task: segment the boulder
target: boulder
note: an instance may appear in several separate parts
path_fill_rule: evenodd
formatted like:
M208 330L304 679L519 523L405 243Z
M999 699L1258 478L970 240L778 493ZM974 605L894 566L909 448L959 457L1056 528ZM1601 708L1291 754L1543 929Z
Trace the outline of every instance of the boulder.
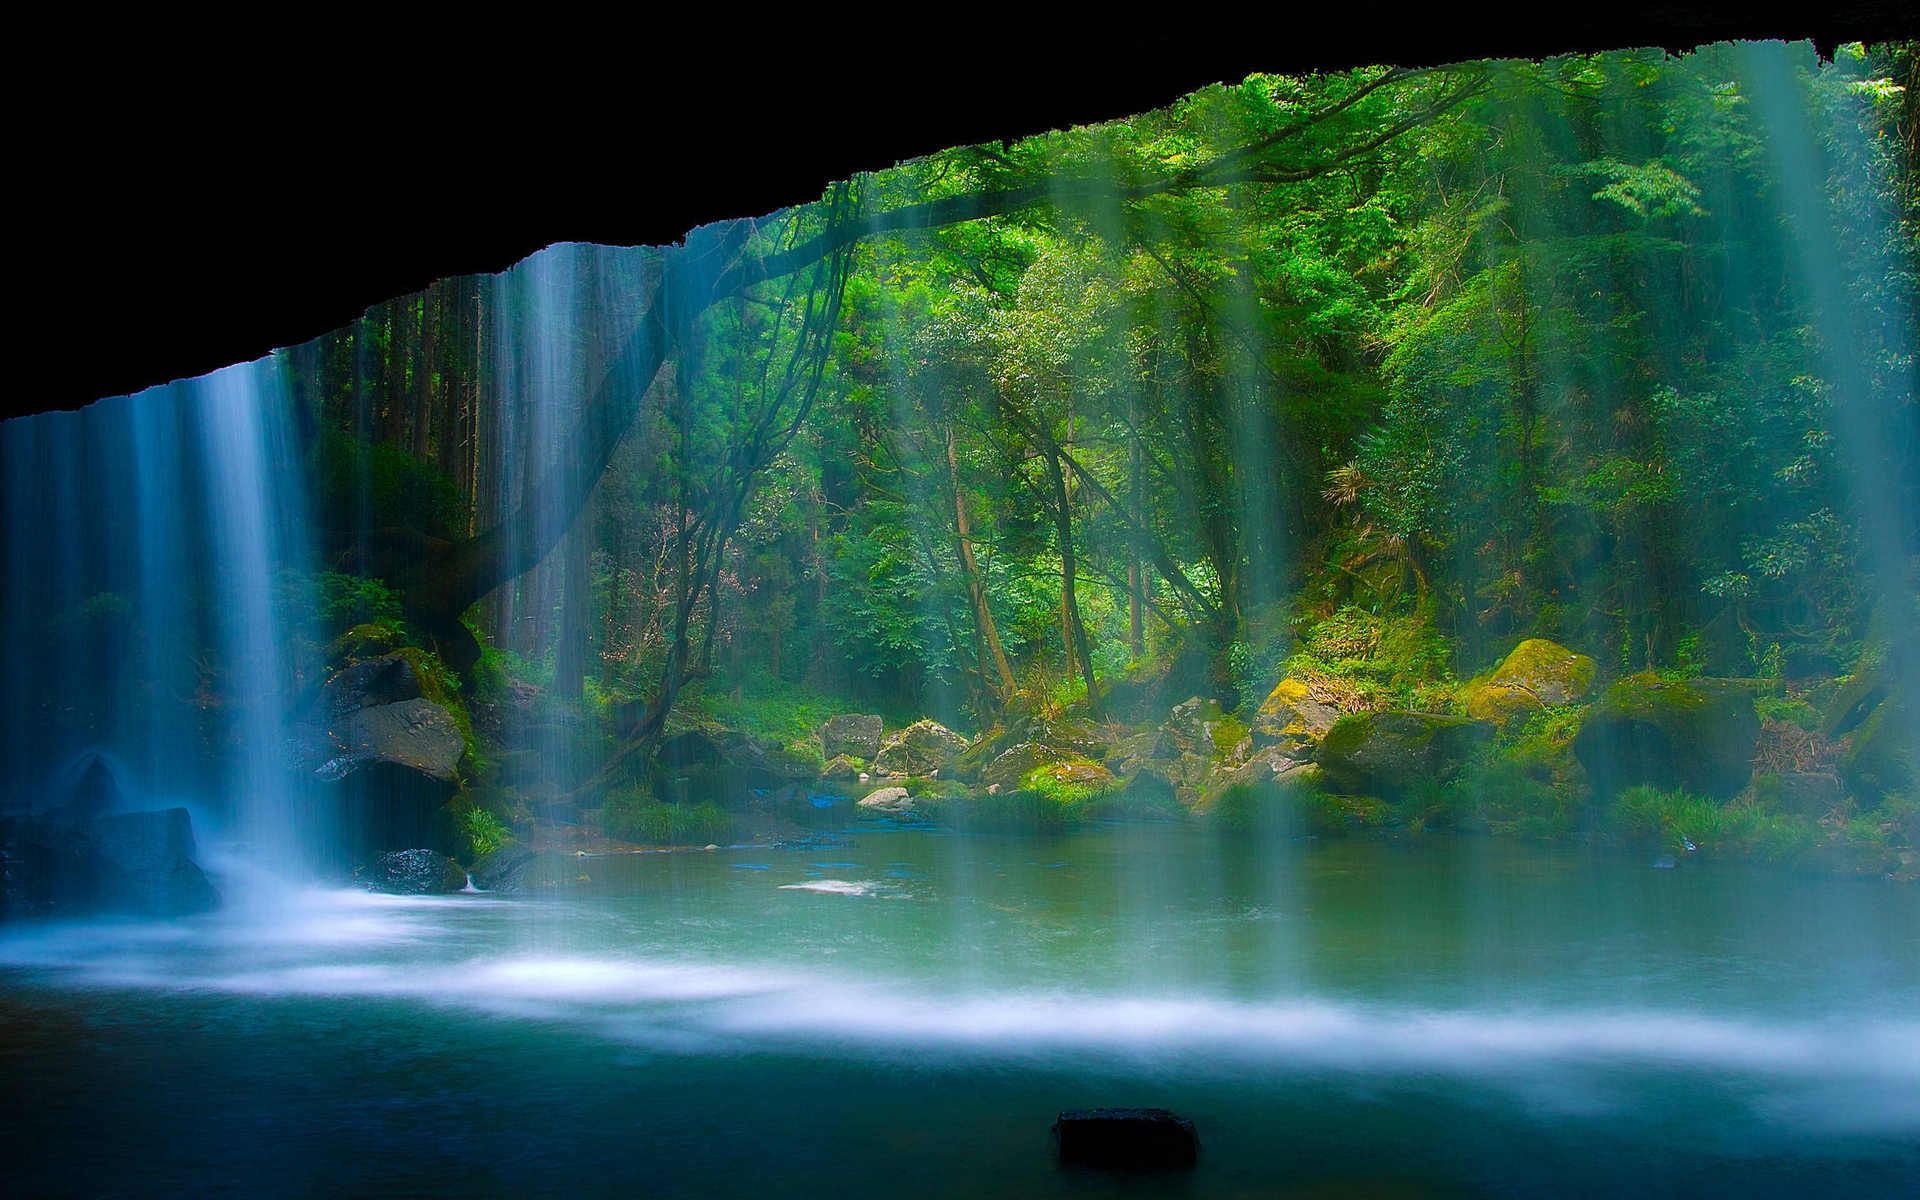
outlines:
M894 786L875 789L859 800L857 807L864 812L897 813L909 810L912 806L913 799L906 788Z
M1223 720L1225 715L1218 701L1211 698L1196 695L1172 707L1163 728L1178 742L1181 750L1192 750L1204 739L1210 739L1211 727Z
M514 892L520 889L520 876L536 856L535 852L522 846L510 845L483 855L475 860L467 873L475 889L497 892Z
M1851 744L1839 761L1839 771L1853 795L1868 807L1877 806L1888 793L1920 796L1920 715L1901 694L1889 692L1850 733Z
M1776 776L1777 798L1781 809L1789 813L1818 817L1824 816L1843 801L1845 791L1842 779L1831 773L1807 772L1783 772Z
M344 752L314 771L322 780L338 780L367 764L384 763L396 765L437 781L456 785L458 778L455 769L465 749L465 740L449 709L420 697L400 702L364 707L351 712L330 730Z
M721 763L727 757L718 743L706 730L692 729L663 739L656 751L656 760L670 770Z
M124 813L80 823L27 819L0 819L0 915L49 915L84 916L109 913L169 917L212 910L220 904L219 892L192 857L195 851L189 815L184 808L155 812Z
M95 819L85 827L101 856L124 872L142 910L154 916L175 916L210 911L220 906L220 894L195 859L197 849L188 811L184 807L160 811L123 813Z
M1467 711L1473 718L1499 725L1549 707L1560 707L1582 700L1590 690L1596 675L1595 660L1546 639L1529 639L1521 642L1485 682L1469 690L1465 699Z
M421 698L424 694L421 681L412 660L398 653L388 653L356 663L341 670L322 689L318 715L322 723L332 727L355 711L366 708L396 704Z
M922 719L886 739L873 759L874 772L893 775L924 776L950 765L969 747L966 739L930 719Z
M467 746L450 710L422 697L350 709L327 729L301 723L291 727L283 747L288 765L302 778L324 786L317 796L336 810L341 850L350 855L366 855L408 846L427 846L442 852L453 850L456 838L440 810L459 788L458 764ZM389 679L403 677L397 670Z
M1341 714L1337 708L1313 699L1305 682L1294 678L1283 678L1258 709L1249 733L1255 751L1275 746L1295 758L1309 758Z
M1161 1108L1062 1110L1053 1128L1061 1161L1099 1168L1135 1170L1161 1170L1191 1167L1197 1159L1198 1141L1194 1123Z
M870 763L879 753L883 735L883 720L878 714L836 716L824 723L818 732L823 758L830 760L844 755Z
M1392 797L1402 795L1421 780L1445 776L1462 761L1474 744L1492 735L1491 726L1468 718L1425 713L1387 711L1341 716L1325 737L1314 757L1329 782L1343 791Z
M866 768L867 764L861 760L844 754L835 757L822 768L820 777L825 780L840 781L855 780Z
M1697 794L1729 799L1749 783L1761 726L1750 690L1738 681L1702 679L1674 680L1644 673L1616 681L1585 714L1572 749L1592 782L1598 799L1605 800L1636 784L1682 789Z
M1041 766L1060 761L1060 753L1039 742L1023 741L1006 747L979 772L978 781L987 786L998 786L1003 792L1018 789L1028 774Z
M105 755L89 751L73 763L58 789L60 800L57 809L60 818L69 821L84 821L116 810L126 805L125 797L112 765Z
M362 884L369 891L400 895L443 894L463 891L468 885L467 873L452 859L431 849L417 848L382 854L359 873Z

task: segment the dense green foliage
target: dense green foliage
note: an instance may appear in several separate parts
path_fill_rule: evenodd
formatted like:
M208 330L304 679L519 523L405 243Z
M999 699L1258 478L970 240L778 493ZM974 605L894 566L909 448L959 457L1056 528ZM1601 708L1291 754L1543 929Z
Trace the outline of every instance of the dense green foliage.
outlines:
M1127 120L996 147L959 148L840 186L818 204L696 236L682 253L564 247L506 277L441 285L300 351L333 566L371 578L321 577L328 621L401 622L396 582L430 550L542 500L544 462L570 428L599 419L589 398L667 266L798 258L685 319L657 376L634 385L632 422L585 508L546 558L468 614L485 647L473 685L507 705L513 682L562 707L526 717L587 747L604 729L647 740L704 721L773 738L805 756L823 719L861 710L985 732L1019 713L1139 721L1195 690L1222 699L1233 720L1210 736L1236 742L1282 675L1333 707L1451 713L1522 638L1546 638L1592 657L1605 680L1636 672L1756 679L1767 728L1817 725L1816 700L1861 666L1887 567L1920 552L1920 415L1914 396L1915 237L1909 47L1845 48L1828 64L1801 48L1713 46L1678 59L1653 51L1438 69L1251 78ZM1274 798L1236 784L1212 800L1223 825L1252 826L1274 805L1303 830L1478 820L1499 831L1557 837L1588 827L1570 707L1514 720L1458 776L1382 805L1298 786ZM1781 858L1813 845L1810 823L1639 788L1618 801L1622 829ZM607 799L605 827L645 841L723 840L724 814L655 803L637 793ZM974 820L1054 828L1103 797L1037 777L978 808Z

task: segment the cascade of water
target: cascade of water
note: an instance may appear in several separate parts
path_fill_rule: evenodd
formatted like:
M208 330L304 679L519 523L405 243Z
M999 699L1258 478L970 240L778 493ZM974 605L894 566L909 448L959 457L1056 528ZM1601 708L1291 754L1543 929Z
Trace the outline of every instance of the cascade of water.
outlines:
M299 590L308 555L306 473L275 361L262 359L194 380L100 402L78 413L46 413L0 425L0 457L7 467L0 517L4 538L5 713L0 715L0 788L20 808L64 804L80 758L105 754L118 795L92 804L138 809L188 804L215 838L232 837L288 857L325 832L305 816L280 751L308 665L299 660L299 647L312 645Z

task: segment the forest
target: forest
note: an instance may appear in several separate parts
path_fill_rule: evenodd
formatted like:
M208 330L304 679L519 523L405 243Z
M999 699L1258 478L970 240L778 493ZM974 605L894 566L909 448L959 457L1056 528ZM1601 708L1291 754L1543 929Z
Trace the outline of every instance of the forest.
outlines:
M1915 633L1920 614L1920 413L1914 363L1920 211L1916 45L1839 48L1769 44L1247 79L1127 120L1005 144L962 147L837 185L813 205L695 230L672 248L556 245L499 276L449 279L275 357L313 506L311 553L281 572L288 695L313 695L393 661L459 729L458 760L427 794L437 844L465 862L510 845L686 845L789 836L856 818L1049 829L1109 817L1215 821L1226 834L1419 837L1448 831L1601 842L1912 880L1920 826ZM8 598L78 637L141 619L138 588L105 582L63 608L23 587ZM196 647L193 692L206 746L223 745L234 671Z

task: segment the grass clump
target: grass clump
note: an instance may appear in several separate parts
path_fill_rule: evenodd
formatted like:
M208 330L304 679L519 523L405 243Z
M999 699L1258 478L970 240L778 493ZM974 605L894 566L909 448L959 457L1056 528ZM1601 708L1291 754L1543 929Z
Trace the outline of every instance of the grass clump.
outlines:
M942 823L970 831L985 832L1047 833L1063 832L1083 824L1089 817L1089 805L1083 800L1073 800L1028 789L1019 789L1010 792L977 796L966 800L943 801L933 808L933 816Z
M701 845L727 842L733 838L737 827L735 818L715 803L674 804L661 802L638 788L619 791L608 795L601 812L602 828L607 835L620 840L647 845Z
M1698 853L1717 858L1749 858L1778 863L1797 861L1821 842L1822 829L1814 819L1770 812L1752 805L1722 805L1710 799L1675 790L1665 790L1641 784L1622 793L1614 805L1614 822L1623 835L1653 843L1669 854Z
M469 840L472 856L476 858L496 852L513 840L510 828L495 814L485 809L476 807L465 813L461 822L463 831Z

